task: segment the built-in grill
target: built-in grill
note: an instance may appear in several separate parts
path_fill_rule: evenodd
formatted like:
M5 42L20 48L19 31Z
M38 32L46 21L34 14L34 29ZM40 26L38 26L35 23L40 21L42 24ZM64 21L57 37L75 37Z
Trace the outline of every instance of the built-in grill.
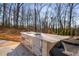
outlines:
M52 47L58 42L61 40L63 40L69 38L69 36L62 36L49 34L42 33L34 32L21 32L22 38L24 39L22 43L25 47L29 49L30 51L36 55L46 55L44 56L49 55L49 52Z

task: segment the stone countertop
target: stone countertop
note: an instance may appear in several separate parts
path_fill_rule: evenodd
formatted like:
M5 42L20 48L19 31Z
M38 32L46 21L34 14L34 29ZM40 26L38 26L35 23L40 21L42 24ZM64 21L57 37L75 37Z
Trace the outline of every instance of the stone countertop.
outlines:
M37 33L36 35L36 32L21 32L22 37L23 35L32 37L43 40L47 41L52 43L55 42L66 39L69 39L70 37L71 36L66 36L56 35L43 33Z

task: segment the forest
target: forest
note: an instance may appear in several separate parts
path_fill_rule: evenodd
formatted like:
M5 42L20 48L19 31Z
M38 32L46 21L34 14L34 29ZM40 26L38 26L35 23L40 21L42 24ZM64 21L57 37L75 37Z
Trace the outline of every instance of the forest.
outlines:
M79 4L77 3L0 3L0 28L10 28L8 29L14 28L19 30L21 29L25 29L27 31L31 31L40 32L54 34L63 35L78 36L79 34Z

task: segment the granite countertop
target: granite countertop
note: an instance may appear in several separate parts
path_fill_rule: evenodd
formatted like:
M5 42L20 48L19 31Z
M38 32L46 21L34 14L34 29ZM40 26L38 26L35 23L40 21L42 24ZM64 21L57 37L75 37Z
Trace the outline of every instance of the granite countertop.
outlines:
M36 34L35 32L21 32L22 36L24 33L25 37L26 35L29 36L39 39L47 41L53 43L51 42L56 42L62 40L70 38L70 36L66 36L56 35L43 33L38 34L40 33Z

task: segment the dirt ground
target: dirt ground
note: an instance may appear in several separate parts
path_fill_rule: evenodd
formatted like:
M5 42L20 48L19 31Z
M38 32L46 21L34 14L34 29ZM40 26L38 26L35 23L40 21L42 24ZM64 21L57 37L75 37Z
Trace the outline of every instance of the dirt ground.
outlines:
M33 56L33 54L27 49L19 42L9 41L4 42L6 43L0 44L0 56Z
M0 26L0 56L33 56L33 54L26 48L21 44L22 39L20 33L21 31L25 31L26 30L22 30L11 28L1 28Z
M24 30L12 28L4 28L6 27L2 28L0 26L0 39L11 40L15 41L19 41L19 43L22 39L20 35L21 30L22 31L26 31Z

